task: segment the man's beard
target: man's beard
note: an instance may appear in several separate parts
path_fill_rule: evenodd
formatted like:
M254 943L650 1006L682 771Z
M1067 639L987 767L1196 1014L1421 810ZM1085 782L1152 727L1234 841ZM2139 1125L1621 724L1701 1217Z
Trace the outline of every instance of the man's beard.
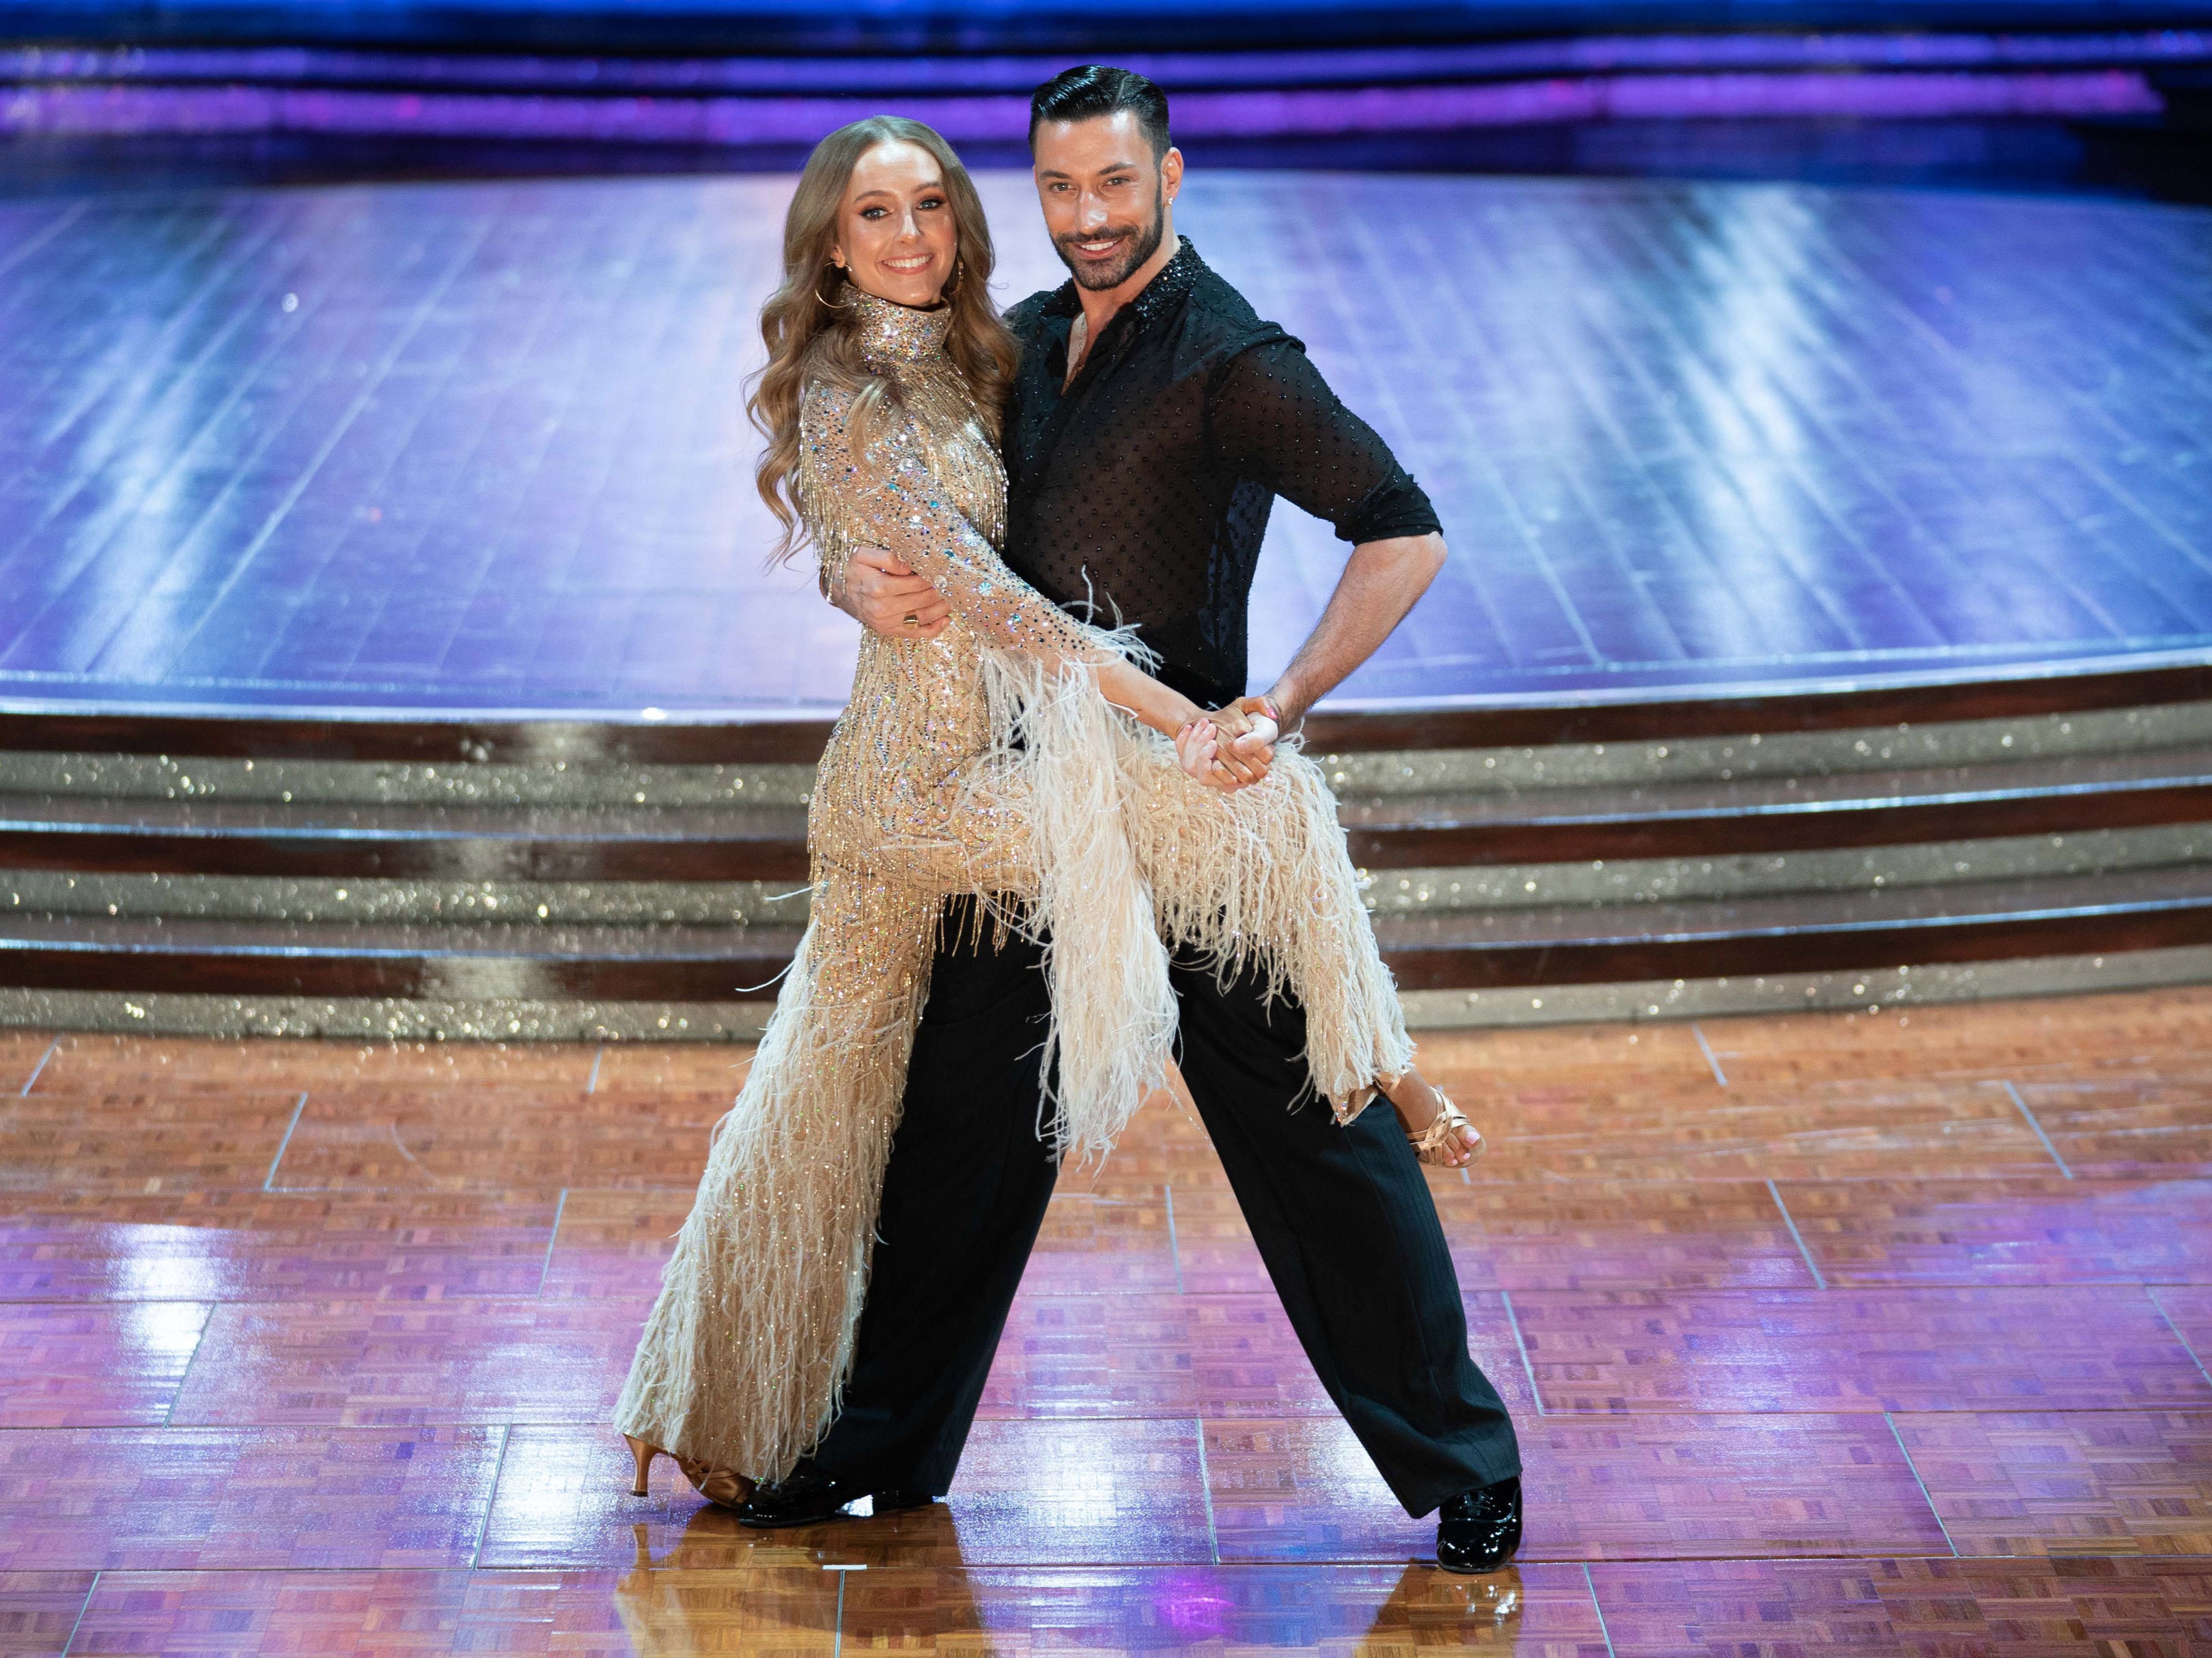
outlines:
M1102 266L1086 262L1079 263L1071 249L1073 243L1097 240L1097 234L1073 233L1054 239L1054 247L1079 286L1093 291L1109 291L1120 286L1156 253L1164 240L1165 198L1163 192L1150 226L1128 236L1121 258Z

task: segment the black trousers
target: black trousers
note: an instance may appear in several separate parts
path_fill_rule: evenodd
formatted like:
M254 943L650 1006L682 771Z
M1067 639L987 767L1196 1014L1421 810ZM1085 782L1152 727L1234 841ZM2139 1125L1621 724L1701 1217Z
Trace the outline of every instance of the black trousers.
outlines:
M1291 1324L1323 1385L1409 1515L1425 1515L1456 1493L1519 1473L1517 1439L1499 1395L1470 1357L1457 1282L1427 1184L1386 1102L1339 1127L1323 1101L1306 1095L1303 1012L1279 1000L1270 1008L1251 977L1219 987L1210 971L1179 962L1173 977L1182 1011L1179 1064ZM915 1048L904 1108L887 1172L875 1265L844 1411L814 1456L823 1471L865 1489L948 1491L1057 1172L1037 1135L1040 1048L1049 1007L1039 950L1017 940L999 950L970 941L941 947Z

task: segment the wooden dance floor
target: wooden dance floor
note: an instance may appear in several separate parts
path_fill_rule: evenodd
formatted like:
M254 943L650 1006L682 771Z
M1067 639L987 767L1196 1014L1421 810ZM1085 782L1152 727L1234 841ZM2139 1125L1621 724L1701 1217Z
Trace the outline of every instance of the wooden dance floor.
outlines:
M644 1046L398 1047L7 1035L0 1119L0 1653L28 1653L1364 1652L1474 1645L1569 1658L1970 1653L2185 1655L2212 1631L2212 991L1890 1012L1432 1038L1425 1048L1496 1141L1473 1175L1432 1181L1461 1272L1477 1354L1517 1411L1528 1457L1528 1541L1517 1570L1471 1581L1422 1564L1431 1533L1397 1511L1321 1392L1279 1313L1209 1146L1171 1101L1156 1101L1103 1172L1061 1181L951 1501L927 1512L783 1534L745 1533L658 1471L650 1497L630 1498L623 1448L604 1423L741 1050Z
M1728 185L1218 173L1200 158L1178 214L1204 253L1294 332L1435 495L1455 555L1436 592L1343 695L1371 703L1524 701L1659 688L1723 694L1900 675L1947 678L2212 649L2212 396L2203 367L2212 345L2212 213L2141 205ZM762 570L771 526L749 482L757 445L739 406L790 180L758 177L125 193L0 201L0 696L20 707L568 712L608 717L832 709L848 688L854 633L797 574ZM1344 552L1323 525L1285 509L1255 594L1254 673L1279 669L1326 598ZM985 177L1009 299L1060 281L1025 175Z

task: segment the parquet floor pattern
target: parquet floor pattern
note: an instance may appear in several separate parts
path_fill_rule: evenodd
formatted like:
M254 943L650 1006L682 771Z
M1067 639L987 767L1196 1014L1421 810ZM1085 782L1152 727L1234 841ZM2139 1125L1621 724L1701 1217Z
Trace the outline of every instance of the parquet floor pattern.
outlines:
M1494 1141L1472 1175L1433 1178L1480 1359L1519 1413L1528 1466L1528 1543L1515 1570L1470 1581L1421 1564L1432 1533L1392 1503L1292 1340L1209 1145L1174 1099L1156 1100L1104 1169L1062 1179L951 1500L927 1512L789 1534L744 1533L662 1470L638 1500L605 1416L743 1051L723 1048L410 1046L0 1035L0 1654L1271 1651L1380 1654L1469 1645L1565 1658L2092 1653L2179 1658L2212 1638L2212 989L1957 1008L1431 1036L1424 1052Z

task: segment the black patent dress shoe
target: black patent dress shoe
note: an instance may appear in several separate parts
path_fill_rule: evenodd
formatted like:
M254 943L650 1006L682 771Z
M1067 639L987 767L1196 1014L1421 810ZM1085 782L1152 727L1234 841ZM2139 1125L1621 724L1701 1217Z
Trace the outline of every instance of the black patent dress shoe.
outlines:
M757 1485L750 1498L735 1510L738 1523L752 1528L773 1529L817 1525L848 1516L845 1510L860 1497L872 1496L874 1515L927 1505L935 1499L927 1492L899 1491L873 1492L836 1479L811 1464L803 1464L785 1481Z
M750 1497L735 1510L739 1524L756 1528L779 1528L820 1524L841 1516L846 1508L865 1492L849 1488L811 1464L804 1463L783 1481L757 1483Z
M1522 1538L1521 1481L1516 1477L1471 1490L1447 1501L1440 1509L1437 1549L1437 1564L1449 1571L1474 1574L1498 1570L1512 1558Z

